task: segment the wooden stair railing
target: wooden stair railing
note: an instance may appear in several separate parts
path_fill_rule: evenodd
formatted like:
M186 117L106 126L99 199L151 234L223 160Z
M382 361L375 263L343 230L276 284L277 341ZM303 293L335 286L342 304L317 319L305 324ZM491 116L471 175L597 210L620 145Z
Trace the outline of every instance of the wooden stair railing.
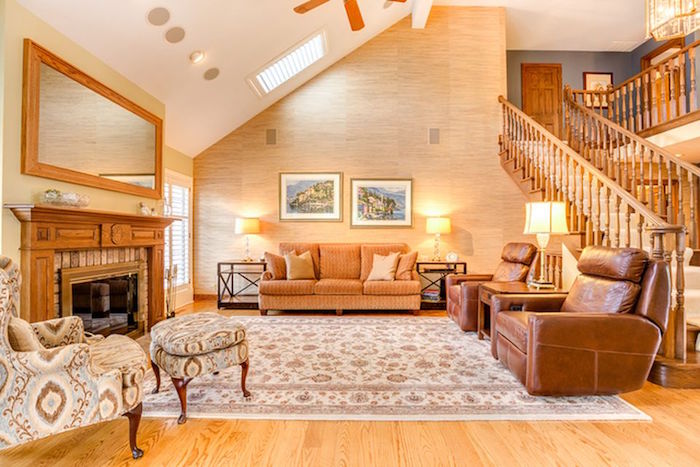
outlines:
M698 67L697 63L700 45L699 39L655 65L644 70L615 87L596 91L572 90L573 100L608 118L627 130L646 136L649 136L700 118L698 107L697 79Z
M700 249L700 215L698 208L700 201L700 168L678 157L582 105L577 102L572 90L567 86L564 91L564 109L566 137L570 146L592 164L616 182L621 187L647 206L655 214L670 224L685 226L688 234L688 246L695 250Z
M569 230L581 232L587 245L626 246L650 246L652 256L670 263L675 256L678 272L675 277L676 301L669 320L669 326L659 355L677 362L686 362L686 322L684 308L684 285L683 262L686 235L684 226L669 223L585 158L511 103L501 96L499 100L502 106L502 124L501 153L514 164L514 168L522 170L523 178L532 178L533 188L543 190L545 199L566 202L568 206Z

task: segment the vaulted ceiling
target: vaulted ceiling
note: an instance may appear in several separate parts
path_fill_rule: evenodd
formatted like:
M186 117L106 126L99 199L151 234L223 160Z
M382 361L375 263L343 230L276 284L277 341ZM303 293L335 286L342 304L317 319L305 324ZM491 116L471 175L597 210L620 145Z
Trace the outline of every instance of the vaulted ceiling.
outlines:
M166 144L190 156L194 156L350 52L411 13L414 3L430 4L431 0L409 0L405 3L386 2L382 0L358 0L366 27L355 33L349 28L341 0L333 0L304 15L294 14L293 7L304 0L167 0L17 0L25 7L166 104ZM644 40L644 1L637 0L434 0L434 5L479 6L505 6L507 13L507 41L509 49L532 50L575 50L628 51ZM325 57L265 97L259 97L246 82L246 78L299 41L322 28L326 30L329 51ZM170 18L164 26L153 26L146 19L149 10L165 5L170 12ZM185 38L172 45L164 39L165 32L176 25L185 29ZM193 66L188 58L193 50L204 50L207 58L201 63ZM203 80L203 73L211 67L220 68L220 75L212 81Z

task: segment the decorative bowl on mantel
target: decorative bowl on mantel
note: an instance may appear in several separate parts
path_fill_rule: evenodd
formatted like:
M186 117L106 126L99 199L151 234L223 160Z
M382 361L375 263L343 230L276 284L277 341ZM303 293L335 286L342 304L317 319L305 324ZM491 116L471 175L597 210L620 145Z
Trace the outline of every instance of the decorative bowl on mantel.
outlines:
M89 196L73 192L64 192L54 189L50 189L43 192L41 196L41 203L58 206L83 208L88 206L90 201Z

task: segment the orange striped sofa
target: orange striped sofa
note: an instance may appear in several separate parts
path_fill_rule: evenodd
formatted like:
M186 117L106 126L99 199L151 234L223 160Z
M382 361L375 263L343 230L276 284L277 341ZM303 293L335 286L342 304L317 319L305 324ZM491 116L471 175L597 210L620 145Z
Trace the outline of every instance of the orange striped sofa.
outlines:
M275 280L270 270L264 273L260 282L259 293L259 308L262 315L266 315L269 310L335 310L339 316L344 310L409 310L415 313L420 309L421 295L421 287L419 279L415 271L411 270L408 280L378 281L366 281L371 271L374 254L385 255L395 252L408 255L410 248L404 243L380 244L338 243L283 243L279 244L279 253L283 255L290 252L298 254L309 251L313 259L316 279L312 280Z

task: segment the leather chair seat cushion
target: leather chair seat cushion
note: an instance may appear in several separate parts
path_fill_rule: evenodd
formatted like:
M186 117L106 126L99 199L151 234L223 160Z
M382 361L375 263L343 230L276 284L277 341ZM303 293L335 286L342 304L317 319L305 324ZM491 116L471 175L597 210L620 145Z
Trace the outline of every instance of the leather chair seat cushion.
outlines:
M400 280L396 281L368 281L364 282L363 291L365 295L379 295L394 296L415 295L420 294L421 290L420 281L412 280Z
M639 283L645 270L648 260L648 256L646 252L640 249L632 248L620 248L614 249L598 246L590 246L584 249L578 262L577 267L582 274L591 275L617 280L624 280Z
M361 261L359 244L322 244L319 246L320 260L320 279L360 279Z
M513 281L521 282L525 280L529 272L529 266L519 263L503 261L497 267L493 275L492 281L497 282L515 282Z
M268 281L261 281L259 285L259 293L265 295L278 295L282 296L289 295L312 295L314 290L315 280L270 280Z
M641 289L640 285L629 281L615 280L599 277L595 277L581 274L576 278L561 309L562 312L596 312L619 313L629 313L633 311Z
M183 316L159 322L151 329L151 340L172 355L186 356L199 355L231 347L245 340L246 336L245 328L234 320L215 313L207 312Z
M497 316L496 327L500 337L505 338L524 354L527 354L528 319L531 313L527 312L513 311L499 312Z
M319 295L361 295L363 289L362 282L358 279L322 279L315 283L313 289L313 293Z
M361 273L360 278L362 281L366 281L372 269L374 254L377 254L381 256L386 256L392 253L398 252L403 254L408 252L408 245L401 243L394 244L365 244L361 245Z

